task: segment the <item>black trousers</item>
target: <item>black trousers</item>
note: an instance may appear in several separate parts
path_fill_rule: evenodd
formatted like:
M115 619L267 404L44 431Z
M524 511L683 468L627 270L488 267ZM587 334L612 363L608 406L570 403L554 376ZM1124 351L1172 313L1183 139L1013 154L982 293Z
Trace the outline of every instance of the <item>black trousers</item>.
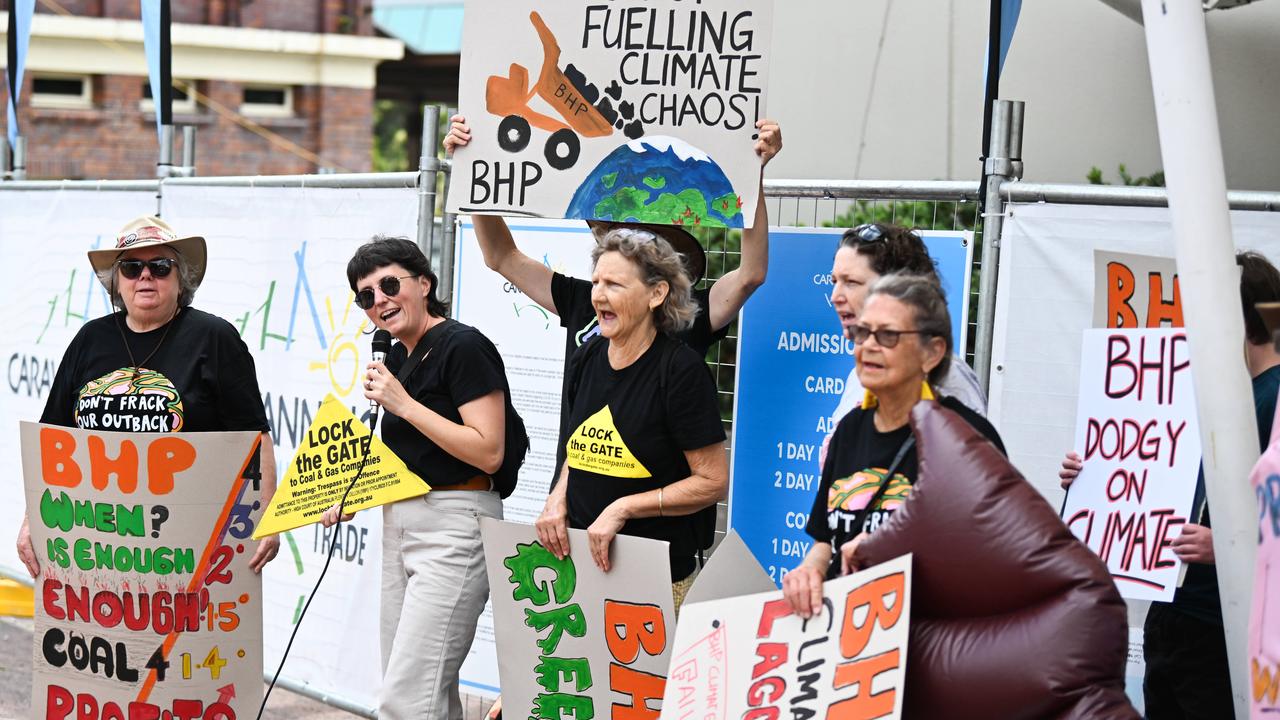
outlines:
M1144 654L1146 665L1144 688L1146 716L1147 720L1230 720L1234 714L1223 625L1208 622L1177 611L1163 603L1153 603L1147 616L1144 629Z

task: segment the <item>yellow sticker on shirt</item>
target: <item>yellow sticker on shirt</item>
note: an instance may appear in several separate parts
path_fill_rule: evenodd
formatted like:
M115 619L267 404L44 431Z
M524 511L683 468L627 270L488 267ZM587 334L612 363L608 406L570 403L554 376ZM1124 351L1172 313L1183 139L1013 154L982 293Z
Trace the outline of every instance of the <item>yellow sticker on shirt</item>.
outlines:
M610 409L607 405L583 422L569 438L566 445L567 461L570 468L616 477L635 478L647 478L653 476L635 457L627 447L616 427Z

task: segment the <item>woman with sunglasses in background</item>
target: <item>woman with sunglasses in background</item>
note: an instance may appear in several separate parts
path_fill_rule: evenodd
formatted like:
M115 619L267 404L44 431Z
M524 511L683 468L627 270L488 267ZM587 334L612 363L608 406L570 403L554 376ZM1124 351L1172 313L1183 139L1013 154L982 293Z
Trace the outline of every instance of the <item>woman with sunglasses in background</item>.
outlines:
M502 500L514 487L499 487L494 478L504 461L508 389L503 363L493 343L477 330L447 318L448 309L437 295L437 278L419 247L405 238L378 237L357 249L346 270L356 301L376 327L387 330L397 341L384 361L369 363L363 393L386 411L381 436L387 446L432 488L427 495L383 505L381 620L380 626L383 679L378 716L390 720L409 718L463 718L458 673L473 640L478 619L488 598L488 587L479 518L503 518ZM337 507L329 509L321 521L327 528L338 521Z
M844 327L847 336L855 342L856 373L865 392L861 404L842 418L830 441L806 530L815 541L801 565L783 577L783 592L794 611L806 618L812 617L822 606L822 582L852 571L854 552L862 536L872 532L909 496L918 475L918 463L909 420L912 408L921 400L936 400L944 407L956 412L1004 452L1001 440L991 423L956 399L933 391L948 373L953 347L951 321L943 292L933 276L890 274L875 281L867 292L857 319Z
M857 323L870 286L882 276L892 273L907 273L927 276L942 284L935 265L918 231L895 225L873 223L862 225L846 231L841 239L833 262L831 299L833 307L847 336L849 327ZM987 402L976 374L957 356L949 365L948 370L936 387L943 393L957 399L976 412L986 416ZM849 374L845 392L832 417L836 422L861 402L863 393L855 370Z
M131 221L119 233L114 247L88 252L89 260L117 312L86 322L70 343L60 363L41 418L42 423L104 431L143 432L199 432L249 430L261 432L261 503L264 508L275 491L276 479L273 446L251 355L236 329L226 320L190 307L206 270L207 250L204 237L180 237L159 218L144 216ZM18 554L34 578L41 572L25 518L18 539ZM260 541L249 562L257 573L278 553L279 539L271 535ZM141 396L146 402L121 402L124 396Z

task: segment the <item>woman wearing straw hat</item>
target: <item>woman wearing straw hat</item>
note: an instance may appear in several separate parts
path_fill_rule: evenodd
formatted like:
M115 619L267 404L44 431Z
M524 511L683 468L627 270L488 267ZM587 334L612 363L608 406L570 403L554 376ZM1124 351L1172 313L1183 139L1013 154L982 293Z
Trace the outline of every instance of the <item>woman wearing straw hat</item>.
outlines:
M180 237L164 221L145 215L130 222L119 232L115 247L88 252L90 263L118 312L87 322L72 340L61 361L41 418L42 423L96 430L134 432L183 432L255 430L261 433L262 506L272 498L276 479L273 446L251 355L235 328L222 318L189 307L205 273L207 253L204 237ZM41 571L25 519L18 538L18 553L33 578ZM278 553L278 537L263 538L249 563L256 573ZM122 403L115 397L144 396L148 402Z

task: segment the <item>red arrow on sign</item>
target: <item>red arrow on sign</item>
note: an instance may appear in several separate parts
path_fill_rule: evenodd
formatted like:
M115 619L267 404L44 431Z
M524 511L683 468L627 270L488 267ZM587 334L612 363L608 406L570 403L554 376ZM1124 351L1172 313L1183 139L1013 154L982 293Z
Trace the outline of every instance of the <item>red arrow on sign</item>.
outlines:
M229 684L218 689L219 695L219 703L228 704L235 698L235 693L234 684Z

